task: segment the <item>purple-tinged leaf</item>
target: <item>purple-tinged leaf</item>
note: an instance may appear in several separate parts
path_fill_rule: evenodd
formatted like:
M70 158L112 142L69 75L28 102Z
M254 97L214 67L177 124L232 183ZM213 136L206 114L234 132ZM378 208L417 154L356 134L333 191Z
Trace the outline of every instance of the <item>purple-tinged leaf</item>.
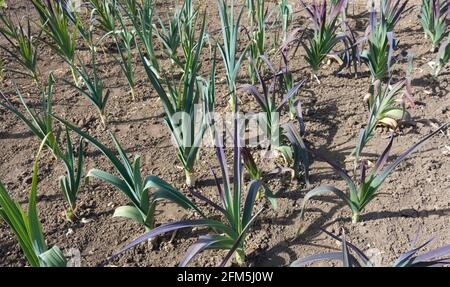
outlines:
M392 147L394 136L394 134L392 134L390 140L388 144L378 159L375 165L375 174L378 174L380 171L384 166L387 161L388 157L389 157L389 153Z
M212 228L216 228L230 235L237 236L235 231L220 222L215 220L203 219L193 220L180 221L169 223L159 226L140 236L128 244L110 258L110 260L122 254L126 251L145 241L155 237L162 234L181 229L185 228L203 226L207 226Z
M298 33L298 32L303 30L303 28L299 28L301 27L293 29L287 36L286 39L281 45L278 51L279 51L283 52L287 50L289 45L296 40L296 36Z
M200 193L191 189L189 190L192 195L205 202L211 206L218 211L224 214L227 212L221 207L206 197Z
M410 265L413 261L411 260L416 253L430 243L433 239L430 239L418 247L413 248L410 250L400 255L398 259L395 262L393 266L397 266L401 267Z
M362 185L365 181L366 177L366 162L365 160L361 160L359 165L360 177L360 182Z
M366 255L357 247L351 243L349 242L347 242L347 246L351 248L358 256L360 260L364 262L365 266L372 266L372 264ZM336 240L341 241L342 239L330 232L322 228L321 229L322 231L328 235Z
M325 253L312 255L305 258L299 259L298 259L292 263L291 263L290 267L303 267L307 265L318 261L331 260L337 260L342 261L342 252L328 252L330 253Z
M445 245L447 246L444 246L428 252L424 254L420 255L415 258L414 259L412 263L416 263L423 262L437 258L450 255L450 245Z
M386 35L388 42L389 49L388 52L388 58L387 62L388 68L388 74L390 78L391 72L391 62L394 50L394 43L393 32L387 32Z
M289 91L288 92L282 100L276 110L278 113L286 103L298 90L301 86L305 83L306 79L304 79L296 85Z
M333 161L327 158L317 151L311 150L310 151L311 153L318 158L328 163L335 171L339 175L345 180L350 190L350 192L356 193L356 188L355 184L352 179L347 173L345 170L340 167Z
M200 253L206 249L210 246L218 242L223 241L225 237L218 235L208 235L204 236L200 236L198 240L193 244L189 247L183 258L179 264L179 267L186 267L186 266L196 255Z
M267 107L267 103L265 98L262 97L255 86L248 84L244 84L240 86L239 89L243 89L247 91L249 93L254 96L256 100L261 107L265 108Z
M224 208L228 208L227 207L223 190L220 183L218 178L217 177L215 173L211 168L210 170L213 175L214 179L219 195L220 200Z

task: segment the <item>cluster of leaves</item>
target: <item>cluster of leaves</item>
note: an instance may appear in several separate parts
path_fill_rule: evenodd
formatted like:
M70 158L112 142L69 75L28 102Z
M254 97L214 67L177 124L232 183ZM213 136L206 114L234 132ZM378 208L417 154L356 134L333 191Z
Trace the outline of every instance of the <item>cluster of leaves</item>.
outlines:
M218 0L218 4L221 26L223 40L223 44L217 43L220 52L225 66L228 91L230 95L231 110L233 111L236 104L235 101L236 97L234 95L236 92L236 80L243 60L248 50L248 45L239 56L238 49L238 39L240 23L244 7L242 7L235 22L234 0L231 0L231 4L228 8L227 0Z
M260 70L263 63L263 57L265 57L266 49L266 23L267 11L265 7L265 0L256 0L256 3L254 3L254 11L252 14L254 19L256 23L256 27L252 30L250 35L249 54L249 74L251 79L253 83L257 80L256 70Z
M12 70L16 73L23 74L27 76L31 76L38 86L40 86L40 75L37 63L37 52L31 30L31 25L30 20L28 17L25 28L19 20L16 26L11 18L5 14L0 14L0 21L1 25L0 30L0 34L9 42L9 47L6 45L0 45L0 48L4 50L24 68L29 72L23 72L19 70Z
M312 255L295 261L289 266L294 267L302 267L320 261L327 261L334 260L341 261L344 267L375 267L374 263L364 254L362 250L346 240L345 233L344 231L341 238L323 229L321 230L332 238L341 242L341 251L331 252ZM399 256L391 266L394 267L438 267L446 265L450 263L450 258L441 258L450 255L450 245L443 246L439 248L429 251L420 255L416 254L431 243L432 239L427 240L426 242L416 247L419 233L417 234L411 243L411 249Z
M308 40L308 46L302 42L306 52L305 57L311 68L314 76L324 60L332 51L335 46L341 41L345 42L351 39L346 34L337 32L340 23L339 16L347 4L347 0L342 0L336 1L336 4L332 4L329 10L327 10L327 1L323 0L319 4L314 0L311 5L307 5L303 0L299 1L305 9L312 22L313 35Z
M44 137L33 165L32 184L29 196L28 208L28 212L24 211L18 202L13 200L8 193L4 186L0 181L0 216L10 227L16 236L18 242L29 263L33 267L64 267L68 264L61 250L56 246L49 248L45 241L41 223L40 224L36 203L38 180L38 161L42 150L46 143L47 137Z
M135 156L133 164L129 161L128 157L120 144L112 133L110 134L116 148L119 158L108 148L102 144L96 139L67 121L57 117L64 125L80 135L91 143L102 153L109 159L120 176L118 177L102 170L92 169L88 172L87 177L94 177L109 183L117 188L129 199L132 206L127 205L117 208L113 216L125 217L135 221L143 226L148 230L154 227L154 214L157 202L163 199L168 199L184 208L195 208L185 196L171 187L161 179L155 176L146 177L143 181L141 174L141 165L140 156ZM150 197L148 191L152 187L158 190Z
M209 81L199 77L199 70L201 66L200 56L205 40L205 14L203 14L200 33L198 35L196 40L191 34L187 43L183 44L186 57L183 64L183 74L180 81L173 79L171 75L163 76L162 81L154 71L151 64L141 52L141 59L143 63L149 80L156 91L163 105L166 115L165 120L171 132L177 146L179 159L183 165L186 175L186 184L191 185L195 184L194 165L199 149L199 144L206 129L206 124L204 116L208 111L209 103L213 102L214 91L211 91ZM205 104L204 109L200 116L200 127L196 130L196 106L201 98ZM215 61L214 59L212 78L215 79Z
M308 192L303 199L301 216L302 220L306 204L311 198L326 193L333 193L346 203L352 212L352 222L358 222L361 214L366 205L370 203L378 194L378 190L386 179L394 170L399 164L436 134L450 125L450 123L443 125L435 131L425 136L399 156L390 164L386 166L390 151L392 147L394 136L392 136L388 144L382 153L371 171L367 174L367 163L363 160L359 162L359 179L357 183L349 176L347 172L334 162L326 158L316 151L311 151L317 158L325 161L344 179L347 185L348 191L344 192L333 186L326 185L318 187ZM303 223L299 230L299 233L303 232Z
M445 33L447 29L449 20L448 18L450 6L450 2L446 0L422 0L421 12L420 21L426 37L429 37L432 45L431 50L434 53L438 47L441 40L445 37Z
M399 97L405 84L405 80L397 83L391 87L389 84L385 85L384 90L381 81L377 80L371 85L367 100L369 110L369 114L366 127L361 129L355 151L355 154L358 159L363 149L374 135L376 127L380 125L385 126L393 130L396 129L400 120L410 120L410 115L406 109L403 99ZM401 103L400 107L397 102Z
M371 73L373 81L378 80L383 80L390 75L391 61L393 54L394 45L393 32L387 30L388 24L384 17L381 17L380 21L377 20L375 11L371 11L369 25L367 33L369 33L368 40L368 49L362 51L361 56L366 62Z
M245 256L245 239L252 224L262 210L255 213L253 211L258 191L262 188L262 182L258 180L254 180L249 183L246 190L243 185L243 167L241 157L241 144L239 139L240 121L235 117L234 121L233 140L234 138L233 156L233 182L231 182L226 159L223 147L220 143L218 132L215 134L216 152L222 172L222 185L213 170L211 170L214 177L220 201L220 205L207 198L203 195L195 191L191 191L192 195L209 205L217 212L222 215L218 220L217 217L206 217L202 211L198 207L194 209L202 217L201 219L187 220L164 224L153 229L129 243L113 257L117 256L139 244L156 236L183 228L206 227L212 230L210 234L202 236L192 245L188 249L179 266L185 266L199 253L207 249L224 249L229 251L220 265L224 266L236 251L236 261L241 265L244 264ZM245 201L242 203L242 198L245 194ZM235 106L235 113L237 113L237 106ZM156 185L157 188L162 186Z
M68 220L71 220L75 214L77 195L80 189L80 183L83 170L83 144L81 138L79 144L77 161L69 134L66 130L66 152L61 149L57 133L54 129L52 113L53 97L53 91L54 79L51 73L48 79L47 90L42 92L41 97L40 110L34 110L26 103L19 90L16 89L17 94L24 109L25 113L20 112L2 93L5 102L0 102L0 106L8 110L24 123L31 132L51 150L56 158L62 161L68 175L60 177L60 188L69 206L66 212Z
M40 17L41 26L41 30L50 40L49 42L42 37L39 39L44 42L59 56L70 65L74 81L78 86L78 79L76 75L75 62L77 31L77 28L71 31L69 21L71 21L68 15L64 10L62 2L53 0L48 0L45 4L39 0L31 0ZM79 25L77 21L75 25Z

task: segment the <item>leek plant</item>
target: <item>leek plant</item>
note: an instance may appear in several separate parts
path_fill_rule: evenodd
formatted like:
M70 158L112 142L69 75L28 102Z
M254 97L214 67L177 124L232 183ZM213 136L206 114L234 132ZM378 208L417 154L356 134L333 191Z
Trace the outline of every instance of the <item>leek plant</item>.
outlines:
M5 45L0 45L1 48L24 68L28 71L24 72L19 70L12 70L16 73L30 76L35 82L39 88L41 87L39 70L37 64L38 58L33 36L31 33L31 28L30 19L27 17L26 27L19 21L17 25L15 25L10 17L2 14L0 14L0 34L6 39L9 44L9 47Z
M373 137L377 126L382 125L394 130L398 127L398 121L403 120L410 119L410 115L406 109L403 100L398 98L399 97L405 84L405 80L397 83L391 87L388 83L383 90L381 82L377 79L371 86L367 101L369 109L369 114L366 127L361 129L355 151L356 159L360 156L363 149L366 145ZM400 101L401 102L400 106L396 103Z
M11 112L26 125L29 130L52 151L53 155L64 164L67 175L60 177L59 181L61 190L64 197L68 204L66 211L66 218L71 221L76 215L76 201L80 186L80 182L83 169L83 144L81 138L77 152L78 156L75 164L75 156L69 134L66 131L66 151L61 149L58 139L58 132L54 130L52 112L52 105L54 80L51 73L48 80L47 89L41 96L40 110L33 110L26 102L17 88L17 94L26 113L22 113L9 102L3 94L2 95L6 102L0 102L0 105Z
M124 217L132 220L144 226L146 231L150 230L154 228L155 220L155 211L157 202L166 199L171 201L186 209L192 208L200 212L197 208L188 198L161 179L155 176L149 176L143 179L141 173L141 163L140 156L135 156L134 161L130 162L127 155L114 135L110 132L111 137L119 156L118 158L114 152L102 144L96 139L72 124L65 120L54 116L67 127L94 145L99 151L105 155L114 167L119 176L116 176L108 172L97 169L92 169L87 173L87 177L93 177L104 181L114 186L124 194L129 200L131 204L119 207L115 210L113 217ZM151 196L148 191L154 187L157 191Z
M408 2L408 0L403 1L401 4L401 0L380 0L380 6L381 14L386 23L387 28L387 32L392 32L400 20L403 13L407 11L405 9Z
M0 102L0 106L11 112L26 125L29 130L41 141L46 139L45 143L49 149L53 152L54 156L58 157L61 153L55 133L53 131L52 105L54 80L52 72L50 73L48 79L47 86L47 90L41 92L41 97L40 110L33 109L27 104L18 88L16 86L16 93L26 113L21 112L10 103L4 95L0 92L4 100L3 102Z
M135 88L136 85L135 80L134 69L132 59L133 61L133 56L132 49L135 42L135 38L133 32L129 31L120 12L119 11L117 17L121 26L121 30L114 33L115 42L120 55L120 66L123 72L126 77L128 84L130 88L130 91L133 101L135 98L136 93Z
M283 37L283 42L287 40L288 32L290 23L292 22L293 13L293 9L291 3L290 5L288 0L280 0L278 4L279 8L279 12L281 16L282 31Z
M153 87L156 91L163 105L166 114L165 121L170 130L177 147L178 152L178 156L183 166L186 176L186 184L190 186L195 184L194 164L199 150L200 143L206 128L204 113L201 114L200 125L196 131L197 114L196 105L202 97L205 103L211 102L210 98L211 94L204 87L203 81L199 79L199 69L201 65L200 58L201 51L203 47L205 38L205 20L206 14L204 14L201 29L197 39L190 37L191 42L184 47L190 47L191 51L184 51L187 57L184 61L183 74L180 81L173 80L170 75L164 77L161 81L153 70L152 65L141 52L141 58L145 68L148 77ZM215 59L213 65L213 74L215 74Z
M238 38L240 23L243 11L243 6L241 9L235 21L234 0L231 0L231 4L228 8L228 0L218 0L218 4L223 40L223 45L217 44L225 66L228 91L230 95L230 100L231 110L233 111L236 104L235 101L236 97L232 96L236 94L236 82L242 62L248 50L248 45L239 56L238 45Z
M54 0L48 0L46 5L39 0L31 0L40 17L42 31L51 39L51 41L41 40L45 43L57 54L70 65L70 67L75 84L78 85L78 79L76 75L75 57L76 49L77 27L71 32L69 28L69 19L63 8L62 3Z
M239 265L245 264L245 240L253 223L262 210L255 213L253 211L255 204L257 194L262 186L261 181L255 180L250 182L247 186L247 190L244 190L242 179L243 179L243 168L241 160L241 145L239 137L240 123L239 119L235 118L234 123L233 137L234 141L233 176L233 182L231 182L223 147L220 143L219 134L215 132L216 152L222 172L222 185L214 172L212 170L221 204L218 204L201 194L195 191L191 191L193 196L210 206L219 214L224 215L221 217L207 217L202 213L198 212L201 218L167 223L157 227L132 241L115 254L111 259L116 257L126 251L143 242L161 234L184 228L207 227L211 232L206 235L201 235L195 243L189 247L178 266L185 266L199 253L207 249L223 249L228 251L220 266L224 266L229 260L234 253L236 253L236 260ZM237 113L237 106L235 106L235 116ZM246 201L242 201L244 195Z
M159 73L160 69L157 57L154 48L154 44L153 40L154 36L154 31L155 29L153 25L154 8L152 0L142 0L142 4L137 11L137 15L135 18L131 13L133 12L126 9L127 16L131 19L133 28L136 34L143 46L145 50L145 56L148 61L153 72L159 77Z
M102 125L106 128L107 126L106 107L110 94L110 90L106 89L105 84L99 77L97 66L96 54L95 49L91 49L91 57L92 73L89 73L86 64L80 62L81 68L73 66L80 78L82 82L86 87L86 89L75 84L73 84L66 80L64 80L67 84L71 86L80 94L84 97L97 109Z
M72 4L75 4L71 1L61 1L63 12L66 16L72 23L78 31L81 36L89 47L91 49L93 49L93 44L94 42L92 38L92 33L91 33L93 26L90 22L86 23L82 20L82 15L80 15L79 11L76 10Z
M294 175L298 180L300 177L300 170L302 166L303 168L304 180L307 187L310 187L309 172L310 161L309 158L309 152L302 138L301 134L297 131L292 123L288 123L283 125L283 129L286 136L290 142L292 146L293 153L294 171Z
M277 105L276 100L276 92L275 88L276 76L272 77L271 84L269 88L256 67L255 69L257 78L262 88L262 95L254 85L246 84L239 87L243 89L253 96L262 110L263 116L258 118L260 127L271 145L276 144L270 147L277 149L280 141L280 131L279 114L282 110L290 98L301 88L305 81L305 79L297 84L282 97L281 101Z
M101 30L104 34L102 38L108 37L107 36L116 32L116 21L118 10L118 6L115 0L89 0L92 7L91 17L94 18L94 15L97 15L96 20L97 24L97 28Z
M38 182L38 161L42 150L46 144L47 140L47 136L45 136L40 146L33 166L32 183L31 190L29 196L28 210L27 212L21 207L19 202L15 201L11 198L3 184L0 181L0 216L13 231L22 250L29 264L33 267L64 267L68 264L61 250L56 246L49 248L45 241L36 205L37 190Z
M435 52L439 46L439 44L444 37L445 37L445 33L448 26L448 18L450 6L450 2L446 0L422 0L421 12L421 16L420 21L426 37L430 39L432 44L431 51Z
M338 0L334 6L333 3L328 11L327 8L327 1L323 0L318 4L314 0L311 5L307 5L304 1L300 0L300 2L305 9L312 22L313 35L308 40L308 45L302 42L302 44L306 52L306 56L305 57L312 70L312 77L317 78L317 72L323 61L331 52L338 43L346 38L343 34L337 33L339 21L339 16L342 12L347 2L346 0Z
M367 173L365 161L360 162L359 182L355 182L347 173L347 172L332 161L325 158L315 151L312 152L315 156L327 162L345 181L349 192L344 192L333 186L328 185L320 186L308 192L303 199L300 217L302 221L298 234L303 233L303 227L304 213L307 202L312 198L327 193L333 193L346 203L351 210L352 214L352 222L355 223L360 220L360 214L364 209L378 194L378 190L386 179L402 161L424 144L433 136L449 126L449 123L443 125L435 131L425 136L399 156L390 164L385 167L392 147L394 136L392 136L388 144L378 159L371 172Z
M324 253L312 255L305 258L299 259L293 262L289 267L303 267L309 264L319 261L337 260L342 261L343 267L376 267L373 262L371 262L368 256L364 254L362 250L357 247L346 240L344 230L341 238L323 229L321 230L331 237L341 242L341 251ZM426 247L431 243L433 239L429 239L424 243L418 246L417 245L418 233L411 242L411 248L406 252L400 255L390 267L440 267L450 263L450 245L446 245L436 249L434 249L419 255L418 252ZM441 258L446 256L446 258Z
M265 24L267 12L265 8L265 0L256 0L255 7L255 14L256 26L251 33L250 37L249 54L249 74L253 84L257 81L256 69L260 70L263 63L262 57L264 57L266 48L265 46L266 28L266 24Z
M369 30L368 49L362 52L361 56L366 62L369 68L373 81L378 80L383 80L385 77L390 76L391 59L393 54L394 42L392 32L388 32L387 27L387 23L383 17L378 22L375 16L375 11L372 11L370 17Z
M158 37L164 48L164 52L167 57L176 65L181 68L182 64L178 58L177 51L181 44L180 20L181 10L177 9L172 17L171 17L167 27L163 22L161 18L158 19L160 29L157 32Z
M444 66L449 62L450 58L450 32L449 34L446 41L442 43L437 54L436 62L434 63L433 70L433 76L436 77L438 76Z
M66 171L66 176L62 176L59 178L60 188L63 195L65 199L69 206L66 210L66 217L70 222L76 215L76 210L77 206L76 202L78 193L80 189L82 175L83 173L84 151L83 138L80 138L78 147L77 152L77 158L75 155L68 129L66 127L66 152L61 154L59 158L63 161Z

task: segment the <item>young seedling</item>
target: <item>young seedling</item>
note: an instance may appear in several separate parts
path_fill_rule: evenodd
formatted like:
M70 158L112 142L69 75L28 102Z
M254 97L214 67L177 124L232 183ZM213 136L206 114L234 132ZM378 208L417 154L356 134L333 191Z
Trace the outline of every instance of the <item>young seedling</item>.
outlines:
M233 182L231 182L225 156L224 150L220 142L218 133L216 133L216 152L222 172L222 185L212 170L212 172L216 182L217 190L220 200L220 204L218 204L199 193L192 190L192 193L195 197L211 206L215 211L224 216L218 217L207 217L200 213L201 219L197 219L180 221L164 224L139 237L128 244L110 259L117 257L117 256L141 243L159 235L184 228L205 227L211 229L209 234L200 236L197 242L190 246L187 251L179 266L185 266L198 254L207 249L224 249L229 251L220 265L223 267L236 251L236 260L239 265L245 264L245 240L253 223L262 210L255 213L253 211L257 194L262 185L260 181L252 181L247 186L247 190L244 190L242 181L243 175L243 167L241 161L241 148L239 136L239 119L235 118L234 123L233 137L234 141L233 176ZM235 114L237 114L237 106L235 106ZM245 202L241 201L245 195Z
M393 142L394 136L392 136L388 145L380 156L371 172L367 174L365 161L361 161L360 166L359 183L357 183L340 167L335 163L321 156L316 152L313 151L313 154L325 161L344 179L347 185L348 192L344 192L333 186L326 185L318 187L308 192L303 199L302 210L300 216L302 222L298 233L303 233L303 216L307 202L313 197L332 192L345 202L352 212L352 222L355 223L359 221L361 212L364 210L365 206L371 202L378 194L378 190L386 179L403 160L415 151L436 134L448 127L450 123L443 125L435 131L424 137L403 153L397 157L395 161L385 167Z
M445 33L448 26L448 17L450 9L449 5L450 2L446 0L422 0L421 12L421 16L420 21L425 34L425 37L429 37L432 45L431 50L432 52L436 52L442 39L445 37Z
M159 25L159 31L157 30L158 37L164 48L164 52L169 59L180 68L184 66L180 61L180 60L177 54L177 51L181 44L180 19L181 10L176 10L167 27L164 23L161 18L158 19Z
M66 176L62 176L59 178L60 188L65 199L69 206L66 212L66 218L70 221L76 216L76 212L77 204L76 206L77 196L80 189L81 179L83 171L83 161L84 157L83 144L83 140L81 137L80 139L77 152L77 160L76 158L70 137L68 129L66 127L66 152L60 156L63 162L66 170Z
M260 70L262 66L263 62L262 56L264 58L266 51L266 39L266 19L267 11L265 7L265 0L256 0L254 9L255 14L256 26L251 33L250 37L250 41L249 50L250 50L249 57L249 74L253 84L257 81L257 73L255 69Z
M20 20L16 26L10 17L0 14L0 33L8 42L10 46L0 45L0 47L19 63L24 68L29 72L25 72L18 70L13 70L13 72L31 77L36 83L38 87L41 87L39 70L37 66L37 50L34 43L34 39L31 33L31 25L30 20L28 17L25 29Z
M217 44L225 66L228 91L230 95L230 100L231 110L233 111L236 104L235 101L236 97L232 95L236 94L236 82L242 62L249 48L248 45L239 56L238 45L238 39L240 23L244 7L242 7L235 22L234 0L231 0L231 4L228 8L228 0L217 0L219 11L223 41L223 45Z
M303 47L305 48L306 54L305 58L312 70L312 77L317 78L317 74L318 70L325 58L330 54L333 49L340 41L344 41L347 36L336 32L339 27L339 16L342 12L347 2L346 0L338 0L335 5L331 4L331 9L327 10L327 1L323 0L318 4L314 0L311 5L308 5L302 0L300 2L311 19L313 34L308 40L308 45L302 42Z
M173 188L161 179L155 176L149 176L142 180L141 171L141 163L140 156L135 156L134 161L130 162L125 152L120 144L111 132L110 135L119 155L119 159L115 153L88 134L84 132L72 124L56 116L55 117L61 122L69 128L91 143L110 160L119 176L114 175L105 171L97 169L92 169L88 172L87 177L94 177L104 181L114 186L122 192L129 200L132 205L121 206L116 209L113 216L116 217L124 217L132 220L144 226L147 231L153 229L155 222L155 210L157 202L164 199L169 200L177 204L186 209L192 208L200 212L184 195ZM158 189L154 194L150 195L148 191L152 188Z
M157 57L154 48L154 44L153 40L154 34L153 18L154 12L154 8L152 0L143 0L141 6L137 12L137 17L133 17L133 16L128 9L126 9L127 15L131 20L133 28L144 48L145 56L149 63L151 69L159 78L159 73L160 69Z
M75 215L77 195L80 187L80 180L83 168L83 148L82 139L80 139L77 162L75 167L75 156L69 134L66 132L67 147L65 153L60 147L58 140L58 132L55 133L53 125L52 109L53 89L54 80L51 73L48 80L47 91L41 95L41 110L35 110L31 108L26 103L18 89L17 94L26 113L22 113L9 102L3 94L2 95L6 102L0 102L1 106L15 114L15 116L23 122L34 135L42 141L45 139L45 144L52 152L55 157L63 162L67 173L67 177L61 176L59 180L62 193L69 206L66 212L66 218L71 221Z
M53 152L54 156L58 158L61 154L58 142L56 136L53 131L52 104L54 79L52 73L50 73L48 79L47 86L47 90L41 92L41 97L40 110L36 110L32 108L27 104L18 88L16 86L16 93L26 113L21 112L11 104L4 95L1 91L0 93L5 101L0 102L0 106L11 112L26 125L31 132L41 141L46 138L45 142L48 148Z
M75 84L78 85L78 79L76 75L75 56L76 49L77 27L71 32L69 28L69 20L67 15L64 11L62 4L54 0L48 0L46 5L39 0L31 0L40 17L42 31L52 40L48 41L41 38L41 40L45 43L57 54L65 61L69 64Z
M132 61L133 59L132 47L135 42L135 38L133 33L129 31L122 16L119 11L117 17L121 26L121 30L114 33L115 42L120 55L120 66L123 72L127 79L130 89L130 91L133 101L135 98L136 93L135 88L135 77L133 63Z
M3 184L0 181L0 216L13 231L20 246L31 267L66 267L67 262L61 250L56 246L49 248L45 241L44 236L38 214L36 203L38 180L38 161L42 150L46 144L48 134L43 140L38 151L33 167L32 182L31 190L29 195L28 212L24 211L19 202L15 201L11 198Z
M196 107L202 97L205 103L210 101L208 89L204 89L204 81L201 80L198 75L201 64L200 59L200 54L204 44L205 36L205 15L204 13L201 29L195 44L189 44L193 50L185 54L189 57L184 62L183 74L179 82L175 80L169 75L163 77L163 82L159 79L157 74L153 70L151 64L145 56L141 54L141 59L143 63L148 77L153 87L156 91L162 103L166 114L165 121L170 130L177 147L178 155L186 174L186 184L190 186L195 184L194 164L199 150L200 143L206 128L204 116L208 111L204 111L200 116L200 125L197 130L196 123L198 117ZM215 60L214 58L213 69L213 78L215 78Z
M344 267L376 267L373 262L370 261L369 257L364 254L362 250L357 247L346 240L344 231L341 238L323 229L322 230L323 232L336 240L341 241L341 251L324 253L312 255L305 258L294 261L290 266L293 267L302 267L318 261L326 261L335 260L342 261ZM430 239L424 243L416 247L418 233L415 238L411 243L411 249L399 256L391 266L392 267L438 267L446 265L450 263L450 245L448 245L435 249L419 255L417 253L431 243L433 239ZM446 256L448 258L441 258Z
M383 91L382 84L378 79L371 85L370 92L368 95L367 102L369 110L369 114L366 127L361 129L355 151L356 160L358 159L363 149L374 136L376 127L380 125L387 127L393 130L396 129L400 120L406 120L410 119L410 114L406 110L403 99L399 98L403 88L405 85L405 81L400 81L391 87L387 84ZM407 88L405 93L406 95L409 88ZM400 107L398 104L400 101Z
M81 68L73 66L80 78L82 82L86 87L86 89L82 86L77 85L65 80L66 84L70 85L76 90L84 97L97 109L102 124L106 129L107 125L107 120L105 111L106 107L110 94L110 90L106 89L105 84L99 77L97 66L96 54L95 49L91 49L91 57L92 73L89 73L86 64L80 61Z
M305 81L303 80L297 84L282 97L281 101L277 105L276 100L276 95L275 84L277 79L276 75L272 78L270 87L267 86L265 81L262 77L257 69L255 68L257 78L262 88L263 93L261 94L255 86L247 84L239 86L253 96L261 108L264 115L258 118L260 127L268 140L269 140L270 144L274 143L276 144L280 142L280 131L279 114L290 98L301 88ZM277 149L278 145L274 146L270 146Z
M288 123L283 125L283 129L286 136L291 143L293 151L294 167L294 174L297 179L300 178L300 170L303 165L303 170L305 183L308 188L310 186L309 175L309 164L310 166L309 157L309 153L307 148L301 136L294 127L292 123Z

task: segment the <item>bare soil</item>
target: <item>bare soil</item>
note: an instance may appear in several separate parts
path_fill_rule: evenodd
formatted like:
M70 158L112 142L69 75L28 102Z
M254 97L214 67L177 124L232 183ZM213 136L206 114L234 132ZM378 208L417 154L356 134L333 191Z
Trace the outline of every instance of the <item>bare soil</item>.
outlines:
M275 213L264 200L257 203L266 209L256 222L246 242L248 266L286 266L298 258L339 248L336 241L321 233L320 227L340 235L343 228L349 241L371 254L378 254L382 259L381 264L388 265L409 247L409 242L419 226L422 228L422 241L435 236L431 249L450 243L450 141L448 135L439 134L401 164L380 189L381 195L367 206L359 224L351 224L349 209L333 194L312 200L308 206L305 219L308 227L304 234L292 241L300 224L299 217L301 200L309 189L301 182L289 181L289 175L278 175L267 182L278 198L278 209ZM67 252L72 248L80 249L83 266L96 266L144 231L142 227L126 219L112 217L115 207L127 204L126 198L114 187L97 180L84 184L79 195L79 221L67 222L64 218L65 203L58 185L58 178L65 173L62 165L46 150L40 162L38 207L47 242ZM115 60L119 55L105 48L107 41L99 55L99 69L112 94L107 107L109 127L116 135L130 157L139 154L142 159L142 175L157 175L189 195L182 170L163 119L164 113L157 95L151 87L136 54L137 99L133 102L128 92L128 84ZM367 68L362 66L358 79L345 72L341 77L335 74L337 64L322 67L319 75L321 84L309 79L298 95L305 111L306 131L305 140L313 147L318 149L348 168L352 168L350 154L354 148L359 130L366 123L367 109L363 99L368 90L371 80ZM431 69L427 63L436 57L429 50L429 41L424 38L418 18L420 1L414 0L407 5L415 7L406 13L395 30L395 36L400 42L393 73L395 82L405 77L406 63L405 55L410 52L415 55L412 85L416 106L409 110L415 120L428 120L437 124L450 121L449 66L444 69L437 82L432 82L429 76ZM0 108L0 179L14 198L26 205L31 180L32 165L39 142L14 115ZM39 65L43 76L52 70L57 80L54 101L54 112L79 126L102 142L112 146L109 135L103 128L93 107L61 79L72 79L67 65L44 44L39 44ZM171 242L170 234L159 238L152 248L144 243L110 263L121 266L176 266L189 246L206 230L181 230ZM0 222L0 266L26 266L26 261L13 234L5 223ZM213 149L201 149L197 167L199 181L195 189L217 200L212 176L208 168L219 169ZM19 106L14 87L15 82L29 103L40 100L37 90L30 79L14 74L6 74L0 88L11 101ZM390 161L436 127L417 122L415 126L403 127L395 139ZM345 189L345 183L323 162L314 162L311 168L312 188L326 183ZM157 224L194 216L171 204L165 203L158 206ZM348 22L360 37L368 23L365 3L349 10ZM291 51L289 64L297 81L309 76L309 68L303 57L304 51L301 47L296 54ZM112 165L91 145L87 145L85 169L98 168L113 172ZM220 25L215 1L197 1L208 13L207 30L218 40ZM390 133L379 129L363 155L372 161L387 144ZM191 266L216 266L224 256L225 251L207 250L191 261ZM218 76L217 111L227 111L227 101L223 64L219 60ZM10 12L19 16L36 15L29 1L7 1ZM240 96L242 110L257 112L259 108L253 99L241 92ZM163 16L174 9L176 1L157 1L158 14ZM305 28L309 22L304 12L295 13L295 25ZM211 63L209 53L205 48L203 74L208 75ZM246 62L241 72L240 83L249 83ZM82 59L89 60L89 51L80 43L79 55ZM259 162L267 173L275 166L275 161ZM6 59L5 66L16 67L3 51L0 55ZM295 11L300 11L299 4L292 0ZM241 35L241 48L246 41L245 35ZM268 6L272 8L276 1L271 1Z

